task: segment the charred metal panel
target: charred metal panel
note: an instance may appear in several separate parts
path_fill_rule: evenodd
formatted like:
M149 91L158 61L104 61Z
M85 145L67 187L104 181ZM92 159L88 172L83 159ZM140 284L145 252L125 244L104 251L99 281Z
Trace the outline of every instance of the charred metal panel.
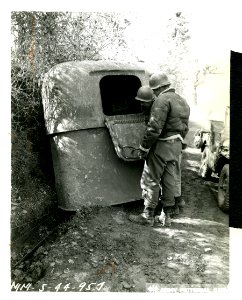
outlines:
M130 162L126 162L119 158L116 153L107 128L81 130L73 132L62 133L51 137L51 144L54 167L59 206L60 207L67 210L75 210L82 206L96 205L105 206L132 201L141 198L140 180L143 167L143 161Z

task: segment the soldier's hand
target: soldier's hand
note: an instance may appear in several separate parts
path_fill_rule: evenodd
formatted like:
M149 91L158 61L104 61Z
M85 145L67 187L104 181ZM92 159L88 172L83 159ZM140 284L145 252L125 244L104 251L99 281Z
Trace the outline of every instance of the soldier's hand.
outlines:
M149 152L146 152L140 149L138 155L140 158L141 159L145 159L147 157L148 153Z

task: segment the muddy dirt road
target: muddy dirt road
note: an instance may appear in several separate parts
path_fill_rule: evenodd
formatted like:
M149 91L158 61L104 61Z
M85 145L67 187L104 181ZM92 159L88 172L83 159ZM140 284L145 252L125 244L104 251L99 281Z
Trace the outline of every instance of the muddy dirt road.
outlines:
M200 150L193 148L191 138L189 144L183 155L182 195L187 204L185 210L179 217L174 219L170 228L160 227L147 227L131 223L127 218L130 213L138 213L143 210L143 201L105 208L96 208L83 212L78 212L60 233L56 239L39 248L32 259L19 267L15 280L17 284L19 275L25 273L24 282L29 284L29 290L60 291L80 291L141 292L146 292L150 283L154 289L154 284L160 284L162 288L174 285L202 287L208 285L212 287L226 287L229 280L229 238L228 215L219 210L216 203L216 194L217 182L207 182L201 179L198 174L200 155ZM189 132L192 137L193 131Z

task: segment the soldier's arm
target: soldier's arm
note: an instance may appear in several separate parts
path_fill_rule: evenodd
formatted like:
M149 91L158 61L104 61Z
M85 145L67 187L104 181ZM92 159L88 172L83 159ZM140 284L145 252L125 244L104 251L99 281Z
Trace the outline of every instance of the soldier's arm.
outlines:
M169 101L165 101L158 98L154 103L151 109L150 117L149 120L143 140L140 147L141 150L148 152L151 147L154 143L159 137L165 124L170 107Z

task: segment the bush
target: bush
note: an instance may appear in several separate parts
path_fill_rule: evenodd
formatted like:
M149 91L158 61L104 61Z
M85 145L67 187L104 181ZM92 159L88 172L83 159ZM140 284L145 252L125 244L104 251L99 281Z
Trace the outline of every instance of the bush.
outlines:
M51 156L50 143L46 134L41 97L41 79L44 73L56 64L65 61L90 59L97 60L103 58L100 54L105 47L111 45L118 51L124 44L122 33L128 22L114 13L76 13L78 14L51 12L12 12L12 35L13 39L12 56L12 66L11 79L12 83L11 104L12 138L12 216L11 220L13 227L24 228L27 223L31 223L33 219L39 218L48 211L56 208L56 198L54 184L54 175Z

